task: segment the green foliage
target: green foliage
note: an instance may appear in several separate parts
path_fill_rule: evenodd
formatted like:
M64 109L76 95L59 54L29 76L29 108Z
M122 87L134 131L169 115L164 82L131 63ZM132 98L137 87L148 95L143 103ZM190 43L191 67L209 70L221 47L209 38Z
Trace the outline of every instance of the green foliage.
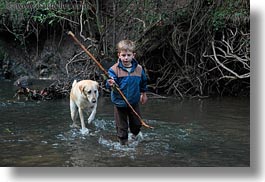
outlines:
M54 24L60 21L65 15L68 15L72 12L68 9L59 9L58 6L63 0L0 0L0 28L5 29L14 35L14 40L19 42L21 47L25 47L26 39L30 34L34 33L38 33L39 29L48 25Z
M0 61L2 61L6 59L7 58L7 54L4 50L0 44Z
M1 1L0 5L0 9L8 9L9 11L10 16L9 17L9 21L13 23L12 28L16 29L20 29L23 31L25 30L21 29L27 25L25 24L29 22L29 21L42 24L46 23L51 24L58 21L62 18L63 15L67 15L72 14L70 10L65 9L53 8L55 7L63 1L60 0L13 0L8 2L6 1ZM0 13L0 17L1 19L1 15Z
M224 1L214 9L213 10L212 22L213 28L216 31L226 28L227 24L231 24L231 20L242 19L247 16L249 16L249 7L246 7L247 5L243 3L242 4L242 0L224 0ZM215 3L211 0L208 0L208 3Z
M25 38L33 32L37 33L36 31L36 27L44 27L48 24L50 25L58 22L66 16L72 13L72 11L68 9L60 9L58 5L62 4L62 0L13 0L9 1L5 0L0 2L0 27L2 26L14 35L16 41L18 39L23 46L25 43Z
M226 24L226 19L228 15L229 11L226 9L221 9L219 10L214 12L213 19L212 21L214 30L218 31L217 30L225 28Z
M0 1L0 17L1 17L5 10L6 6L6 2L4 1Z

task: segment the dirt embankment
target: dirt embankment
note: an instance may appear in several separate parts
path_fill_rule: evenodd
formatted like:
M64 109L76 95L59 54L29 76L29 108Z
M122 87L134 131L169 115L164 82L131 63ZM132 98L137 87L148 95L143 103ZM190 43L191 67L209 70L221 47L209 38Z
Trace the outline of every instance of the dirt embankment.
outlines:
M43 79L60 79L66 72L66 65L70 59L76 52L81 51L78 48L67 35L57 40L55 39L44 39L37 44L37 41L33 38L28 40L25 46L21 46L19 42L15 41L14 37L4 32L0 38L0 79L14 79L18 78L22 76L28 76L32 78Z

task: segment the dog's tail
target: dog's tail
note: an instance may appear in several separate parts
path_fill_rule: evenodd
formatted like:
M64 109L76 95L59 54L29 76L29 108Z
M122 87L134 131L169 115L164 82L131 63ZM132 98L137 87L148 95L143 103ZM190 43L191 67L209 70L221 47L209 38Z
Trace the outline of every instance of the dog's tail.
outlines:
M76 85L77 81L75 79L74 82L72 84L72 88Z

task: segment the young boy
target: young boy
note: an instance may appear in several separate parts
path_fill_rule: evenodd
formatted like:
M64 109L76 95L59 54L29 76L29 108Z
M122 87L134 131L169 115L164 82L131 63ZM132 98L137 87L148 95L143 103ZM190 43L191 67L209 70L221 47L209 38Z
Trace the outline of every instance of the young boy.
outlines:
M123 92L129 102L136 112L140 115L139 101L140 103L145 104L147 100L146 92L147 90L147 78L143 69L134 58L135 54L135 45L133 41L127 40L122 40L117 44L118 54L118 62L111 67L108 71L109 76L113 79L108 79L106 83L107 88L110 88L115 82L119 87L122 92ZM142 135L140 131L141 123L131 110L127 105L118 92L113 89L111 93L111 99L114 104L114 115L116 124L117 134L119 140L121 145L126 145L128 142L128 127L135 138L139 136L142 138Z

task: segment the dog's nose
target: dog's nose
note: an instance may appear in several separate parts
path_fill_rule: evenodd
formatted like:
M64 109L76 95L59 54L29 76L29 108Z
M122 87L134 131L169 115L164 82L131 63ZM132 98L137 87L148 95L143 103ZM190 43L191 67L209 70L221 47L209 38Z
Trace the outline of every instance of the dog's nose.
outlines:
M94 97L92 100L92 103L96 103L96 99Z

